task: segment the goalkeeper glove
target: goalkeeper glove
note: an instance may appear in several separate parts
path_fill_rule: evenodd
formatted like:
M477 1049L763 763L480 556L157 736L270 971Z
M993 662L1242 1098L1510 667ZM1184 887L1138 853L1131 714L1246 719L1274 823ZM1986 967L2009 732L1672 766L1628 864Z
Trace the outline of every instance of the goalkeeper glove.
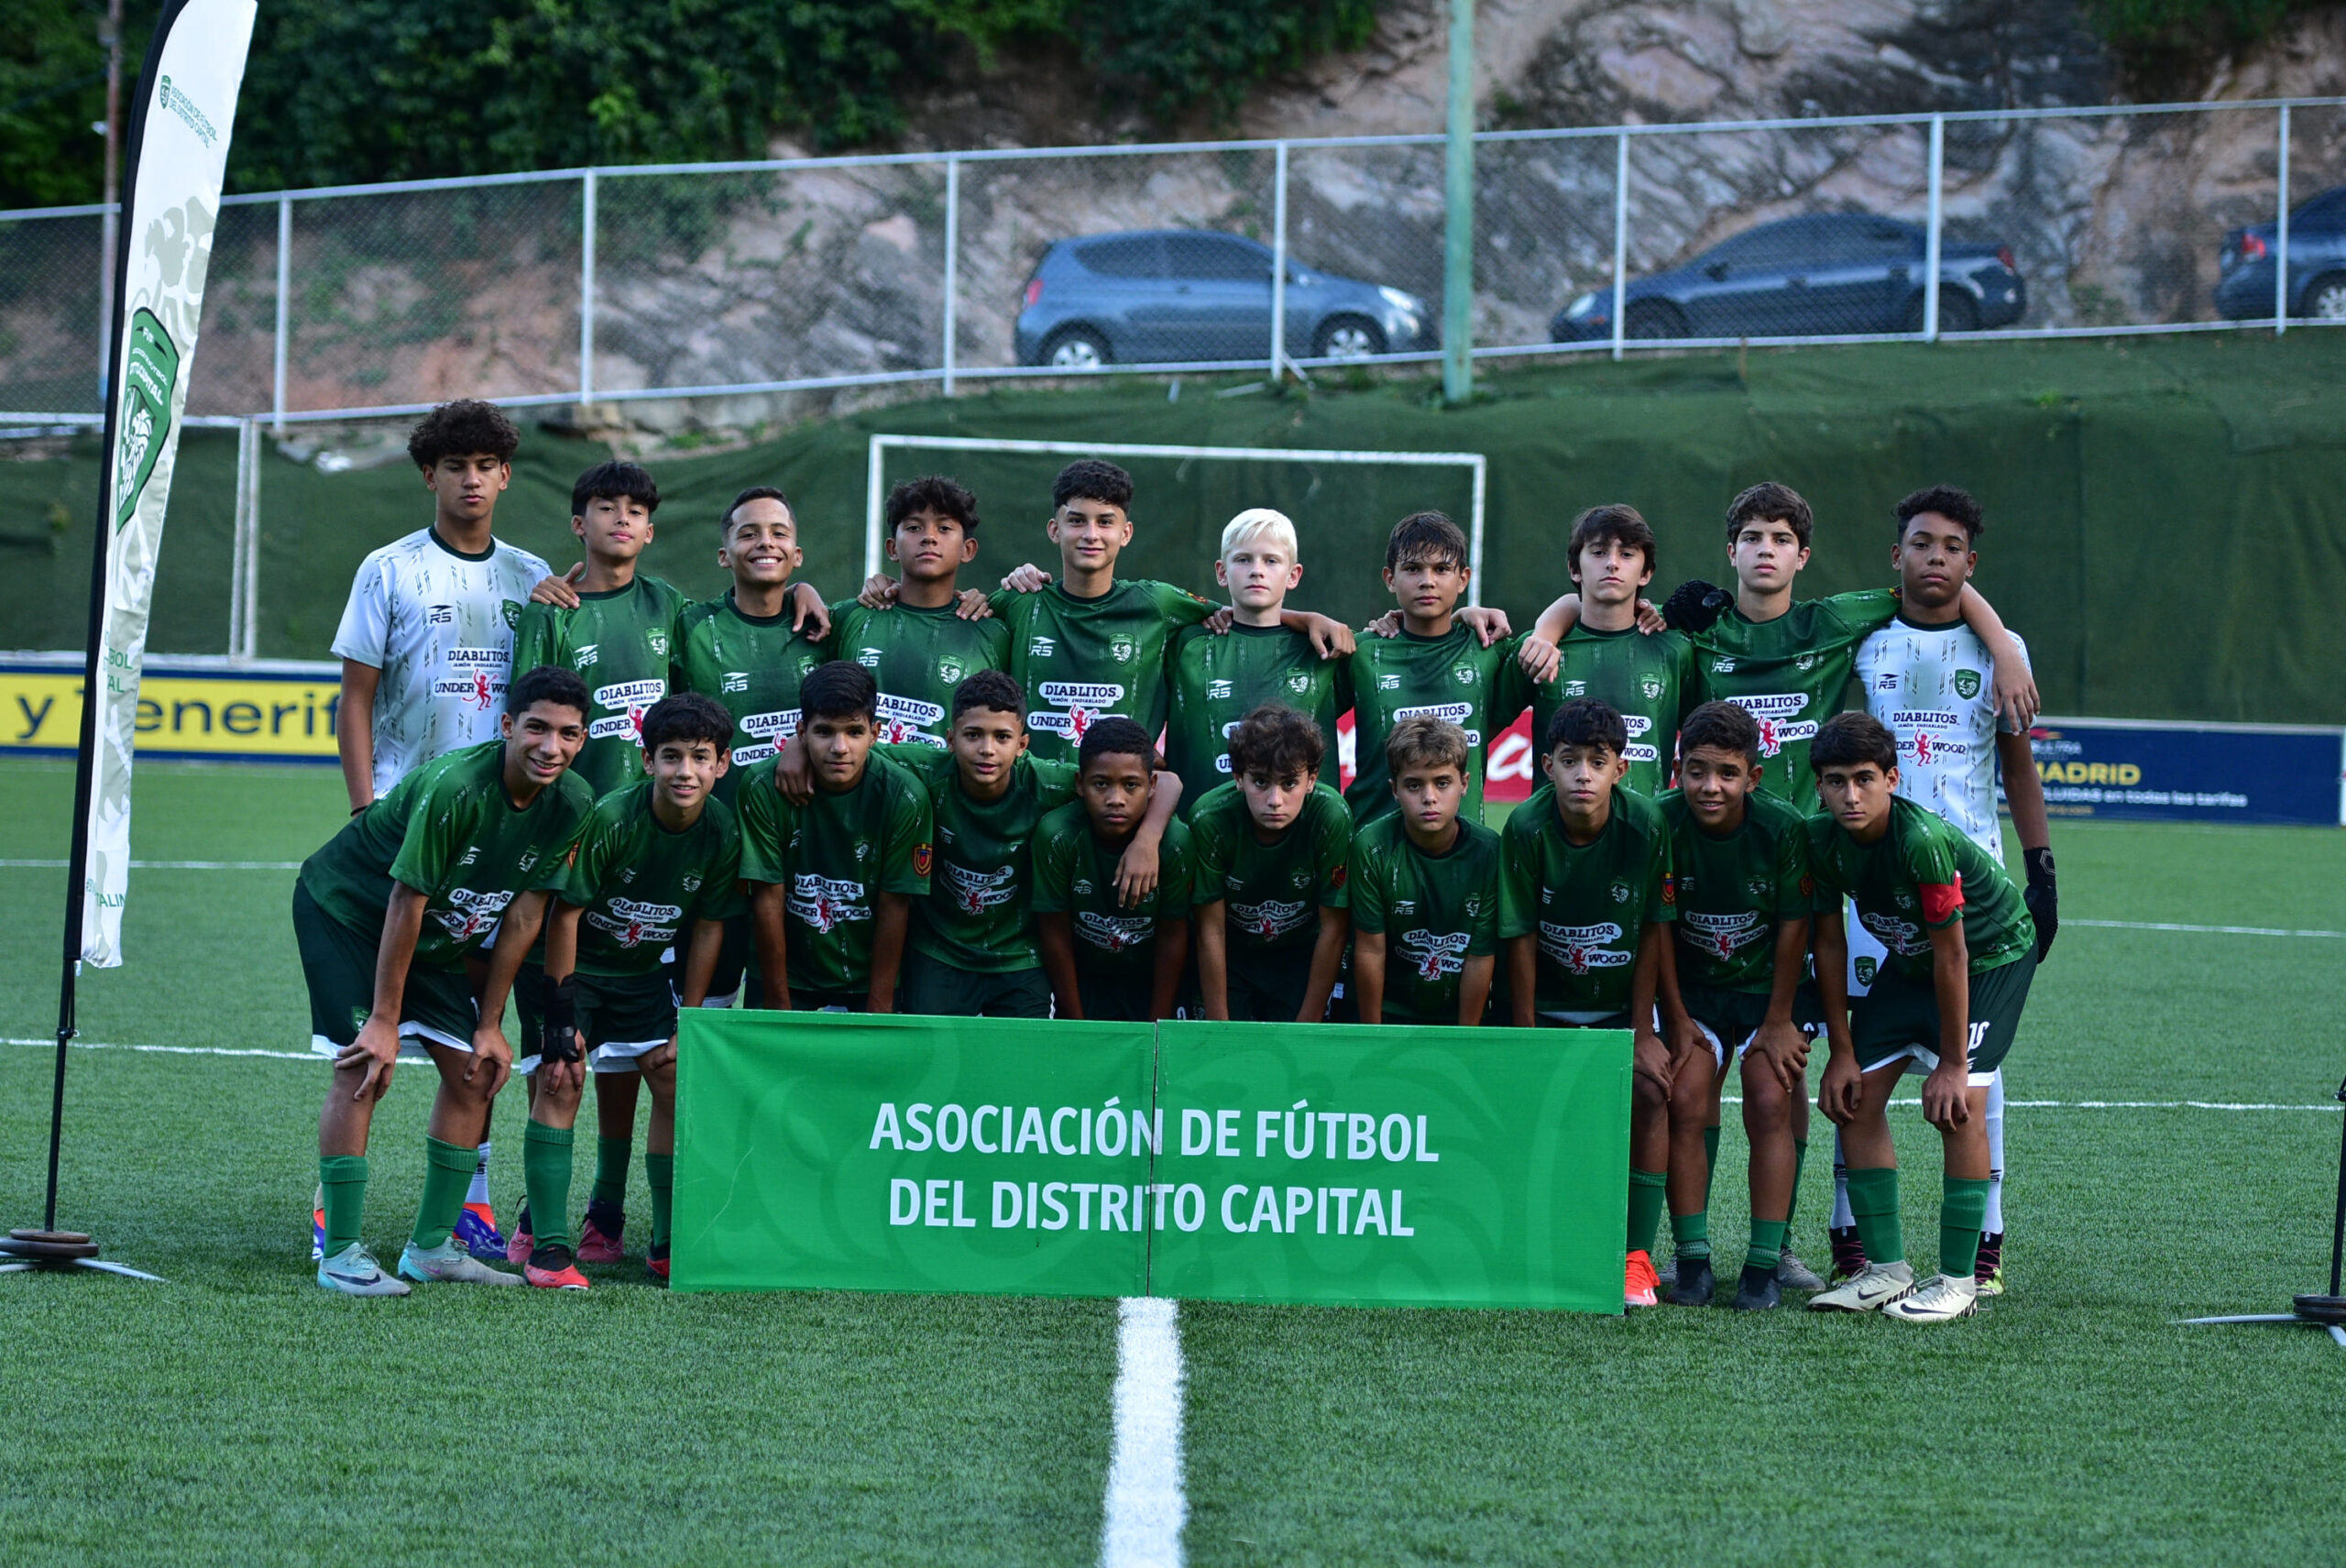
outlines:
M549 1063L571 1063L582 1059L576 1018L576 982L575 974L550 983L543 1013L541 1057Z
M1734 601L1733 596L1723 589L1699 579L1690 579L1672 591L1661 608L1661 614L1667 626L1683 632L1700 632L1708 629Z
M2054 856L2048 846L2023 850L2026 886L2022 896L2037 929L2037 958L2040 962L2047 956L2058 926Z

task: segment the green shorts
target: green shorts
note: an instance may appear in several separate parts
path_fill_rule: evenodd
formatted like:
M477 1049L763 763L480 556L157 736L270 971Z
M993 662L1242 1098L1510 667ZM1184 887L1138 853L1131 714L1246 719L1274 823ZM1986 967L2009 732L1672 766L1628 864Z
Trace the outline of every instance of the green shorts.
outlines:
M667 1043L676 1032L678 1005L669 965L649 974L620 977L578 974L575 1013L589 1070L598 1073L639 1071L638 1058ZM515 996L521 1034L513 1071L525 1075L536 1071L541 1063L546 979L540 965L525 964L516 979Z
M1855 1055L1861 1070L1870 1072L1903 1060L1907 1069L1933 1070L1938 1066L1939 1018L1935 989L1929 977L1913 978L1892 965L1880 970L1869 991L1853 1003L1851 1028ZM1968 977L1968 1069L1971 1087L1989 1085L2014 1041L2037 963L2033 949L2013 961Z
M1683 1004L1712 1047L1716 1065L1724 1069L1730 1054L1739 1060L1766 1017L1770 993L1740 992L1681 981L1680 989ZM1824 1004L1813 981L1803 978L1795 992L1792 1015L1797 1027L1813 1038L1823 1032Z
M371 1014L380 935L349 928L325 913L297 880L291 901L292 921L311 1005L312 1052L331 1058L354 1042ZM470 1053L478 1008L473 986L465 970L448 971L411 964L402 993L400 1054L426 1058L426 1042Z
M1230 950L1227 962L1229 1018L1234 1022L1296 1023L1309 988L1311 949L1266 953Z
M1154 976L1084 974L1079 968L1078 983L1086 1020L1140 1022L1154 1022Z
M900 1010L907 1014L966 1017L983 1016L1041 1019L1051 1016L1051 992L1046 973L1038 968L993 972L966 971L926 954L908 953L899 992Z

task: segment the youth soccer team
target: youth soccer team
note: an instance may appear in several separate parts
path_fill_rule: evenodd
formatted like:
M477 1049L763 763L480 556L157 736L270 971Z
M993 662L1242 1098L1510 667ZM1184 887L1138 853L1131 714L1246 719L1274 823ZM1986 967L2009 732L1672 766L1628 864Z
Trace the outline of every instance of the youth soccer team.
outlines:
M349 1295L406 1295L411 1280L587 1288L577 1264L620 1262L639 1090L649 1091L650 1276L668 1277L678 1009L704 1005L1003 1016L1628 1028L1635 1041L1624 1299L1703 1306L1717 1294L1706 1210L1731 1060L1749 1144L1751 1226L1732 1305L1762 1310L1803 1289L1810 1308L1946 1321L2001 1290L2002 1065L2057 918L2045 810L2025 734L2037 703L2023 648L1970 585L1982 514L1963 490L1924 488L1896 505L1891 587L1797 601L1813 515L1786 486L1755 485L1727 508L1731 590L1689 581L1654 610L1655 534L1630 506L1595 507L1556 537L1575 589L1518 637L1499 612L1466 608L1468 542L1447 516L1420 511L1391 530L1383 573L1398 608L1364 636L1286 601L1305 575L1290 521L1264 509L1231 520L1214 571L1228 604L1116 572L1135 527L1131 477L1101 460L1068 465L1050 497L1056 574L1023 565L989 595L961 582L981 548L976 499L941 476L899 484L885 501L889 575L829 605L803 581L795 517L779 489L744 489L716 521L726 592L698 604L639 569L661 497L643 467L605 462L578 477L571 509L585 563L564 576L492 533L520 434L493 405L460 400L425 417L408 449L434 500L434 521L364 562L334 646L345 667L340 739L353 819L303 865L292 899L316 1050L334 1063L321 1122L313 1246L320 1285ZM435 1066L422 1202L395 1271L381 1268L361 1240L369 1119L403 1056ZM1908 1071L1945 1148L1938 1275L1920 1280L1906 1259L1888 1102ZM1808 1062L1820 1036L1828 1051L1816 1102L1837 1129L1831 1280L1818 1278L1787 1245L1808 1135ZM512 1075L525 1079L524 1204L510 1238L498 1232L488 1190L491 1106ZM1529 708L1543 784L1494 832L1480 820L1488 744ZM591 1080L597 1135L595 1186L572 1233L574 1131ZM2024 855L2024 891L2002 866L1999 771ZM1337 716L1355 713L1356 776L1337 793ZM1672 1245L1666 1276L1650 1260L1665 1210Z

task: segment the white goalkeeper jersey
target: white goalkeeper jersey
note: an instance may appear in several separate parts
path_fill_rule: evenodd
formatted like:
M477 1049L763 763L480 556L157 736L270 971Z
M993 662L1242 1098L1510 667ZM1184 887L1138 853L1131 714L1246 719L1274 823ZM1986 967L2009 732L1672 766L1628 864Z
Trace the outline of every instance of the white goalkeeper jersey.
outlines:
M2001 863L2003 850L1997 808L1997 732L2011 728L2000 719L1993 702L1993 663L1979 636L1962 621L1933 626L1912 624L1902 616L1867 637L1858 652L1854 674L1862 684L1869 711L1896 736L1900 782L1896 792L1939 815Z
M359 566L332 650L336 656L377 667L381 673L373 706L373 773L376 796L385 795L410 770L455 749L497 737L508 682L515 626L532 586L551 572L536 555L493 539L489 551L476 556L456 552L426 527L371 553Z

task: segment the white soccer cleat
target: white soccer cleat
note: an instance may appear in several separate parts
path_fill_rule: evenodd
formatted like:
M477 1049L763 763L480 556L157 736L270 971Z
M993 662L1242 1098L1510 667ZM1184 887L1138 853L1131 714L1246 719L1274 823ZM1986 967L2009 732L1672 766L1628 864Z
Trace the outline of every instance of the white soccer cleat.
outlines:
M1944 1322L1971 1315L1977 1310L1978 1290L1976 1280L1940 1274L1930 1278L1904 1298L1885 1304L1881 1309L1883 1316L1913 1322Z
M521 1276L488 1267L452 1241L434 1249L420 1249L411 1243L402 1250L397 1271L403 1277L421 1283L453 1282L521 1287L524 1282Z
M1915 1288L1912 1266L1902 1260L1891 1263L1872 1263L1859 1274L1837 1287L1810 1299L1807 1305L1811 1310L1866 1312L1880 1310L1913 1294Z
M382 1271L372 1255L361 1245L354 1242L332 1256L320 1261L316 1274L317 1283L323 1288L347 1295L365 1297L396 1297L410 1294L408 1284Z

